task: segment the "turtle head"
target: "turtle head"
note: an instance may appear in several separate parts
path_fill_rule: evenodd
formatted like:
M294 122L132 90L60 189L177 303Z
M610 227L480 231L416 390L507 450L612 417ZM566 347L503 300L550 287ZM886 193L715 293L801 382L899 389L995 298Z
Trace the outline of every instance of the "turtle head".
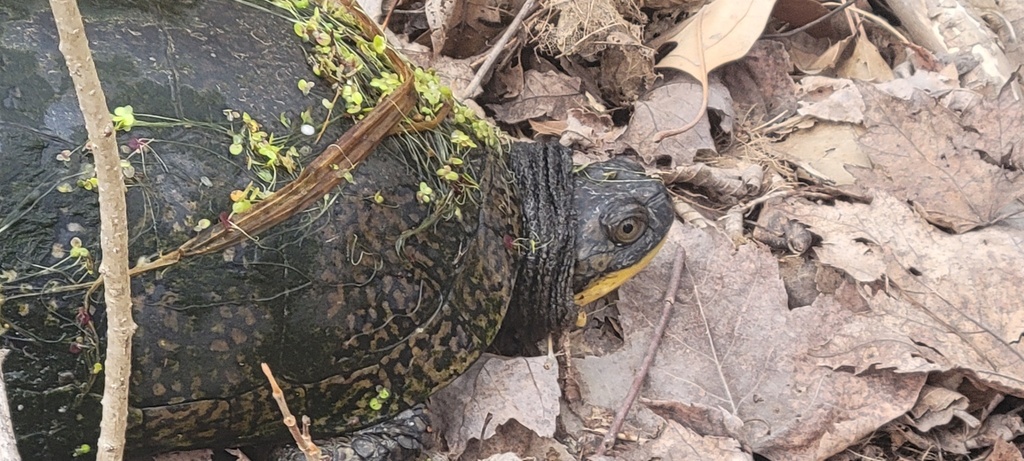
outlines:
M531 344L548 333L560 330L574 322L578 315L577 305L585 304L613 290L647 264L661 245L674 218L667 192L661 181L646 176L641 166L621 158L574 169L570 150L555 143L514 143L510 152L510 162L523 219L521 236L532 243L522 253L513 293L495 348L500 351L515 351L519 345Z
M621 159L588 165L576 173L574 197L577 212L576 259L573 274L574 299L577 305L587 304L609 293L638 272L649 263L660 248L674 219L674 215L666 189L660 180L647 176L642 167L633 162Z

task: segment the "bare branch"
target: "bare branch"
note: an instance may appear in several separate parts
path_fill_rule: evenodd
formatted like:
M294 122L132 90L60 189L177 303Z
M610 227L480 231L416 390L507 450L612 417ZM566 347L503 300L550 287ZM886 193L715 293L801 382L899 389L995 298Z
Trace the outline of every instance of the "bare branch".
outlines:
M74 84L89 136L88 148L94 156L98 186L101 223L101 247L103 256L99 271L105 280L104 291L108 322L102 421L97 449L97 460L122 460L127 420L129 379L131 362L131 339L136 327L131 317L130 284L128 274L128 254L125 191L112 121L96 71L79 9L75 0L50 0L60 40L60 47Z

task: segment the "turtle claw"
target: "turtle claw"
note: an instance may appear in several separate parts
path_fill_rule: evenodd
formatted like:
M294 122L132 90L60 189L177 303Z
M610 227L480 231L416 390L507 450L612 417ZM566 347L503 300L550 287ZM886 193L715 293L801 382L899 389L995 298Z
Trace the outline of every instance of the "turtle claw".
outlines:
M345 436L315 442L321 449L321 461L393 461L414 459L423 450L423 437L429 427L429 419L423 405L418 405L400 413L392 419ZM306 459L301 451L293 446L279 450L273 458L279 461L302 461Z

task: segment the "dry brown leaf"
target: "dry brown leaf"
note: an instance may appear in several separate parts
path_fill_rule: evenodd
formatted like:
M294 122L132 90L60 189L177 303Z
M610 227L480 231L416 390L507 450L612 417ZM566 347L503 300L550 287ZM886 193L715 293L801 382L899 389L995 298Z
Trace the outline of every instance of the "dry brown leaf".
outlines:
M504 123L513 124L532 119L536 119L545 117L557 120L565 120L567 111L571 108L586 106L586 99L582 92L580 79L551 71L543 72L529 70L524 73L525 82L522 93L512 101L489 106L495 113L495 119Z
M652 47L657 48L666 43L673 43L677 46L657 63L657 67L670 67L686 73L705 83L707 74L721 65L743 57L760 36L775 4L775 0L733 0L731 1L717 1L705 6L676 32L667 34L651 43Z
M568 122L565 120L543 120L545 121L528 120L529 124L536 134L537 135L561 136L568 126Z
M923 91L932 97L942 97L950 93L954 90L960 88L960 83L955 63L948 64L937 71L930 70L926 67L932 63L928 62L917 63L918 55L908 51L908 59L892 68L896 78L888 82L878 84L874 86L893 96L906 100L910 100L916 90ZM979 94L972 92L956 92L955 96L970 100L981 99ZM949 104L944 104L949 108Z
M700 102L701 84L686 76L680 76L651 90L635 104L632 119L621 137L620 142L636 151L639 156L649 165L657 164L664 167L692 164L694 156L699 153L715 153L715 143L710 131L710 124L707 114L701 112L702 108ZM659 143L655 139L655 133L681 126L699 116L701 120L694 128L684 133L667 138Z
M924 381L924 374L899 375L883 371L855 375L821 368L807 352L829 341L832 332L852 314L833 302L789 311L775 256L762 247L750 243L737 248L717 230L698 230L679 225L672 230L663 250L650 267L621 288L619 305L627 350L645 347L660 313L660 300L678 244L687 250L686 267L673 318L657 355L644 392L649 397L720 410L724 422L716 427L729 433L701 434L735 438L750 449L771 459L822 459L840 450L911 408ZM588 384L619 374L630 374L636 363L618 363L618 352L605 357L576 361ZM707 422L703 412L681 424L693 428Z
M559 409L558 367L546 357L518 358L508 358L485 355L464 374L432 397L430 401L430 409L443 428L442 432L451 450L456 453L462 453L470 439L488 438L495 434L496 428L510 420L514 420L543 437L550 437L554 434L555 422Z
M826 70L833 69L855 38L850 36L831 44L824 40L814 40L798 34L792 37L787 37L781 41L786 44L786 49L795 68L806 75L816 75Z
M700 108L697 116L690 119L687 123L657 133L654 138L655 142L660 142L666 138L686 132L699 124L709 97L709 73L719 66L743 57L760 36L776 0L733 0L714 2L704 7L686 22L682 23L679 32L669 33L652 41L651 47L660 49L663 44L675 44L673 48L657 62L657 66L679 70L697 79L703 88Z
M511 420L504 424L498 425L494 435L484 441L473 440L461 455L455 458L455 453L449 452L450 459L474 460L487 459L500 459L513 460L517 459L534 460L544 459L557 460L569 460L574 458L568 452L565 446L550 437L540 437L534 432L515 421Z
M830 207L789 200L779 206L787 215L809 226L823 241L814 251L821 262L844 271L858 281L861 295L871 308L846 319L837 334L814 353L820 363L834 368L851 367L860 372L872 369L894 369L899 372L922 372L962 369L989 387L1019 395L1024 392L1024 349L1019 340L1024 331L1024 310L1019 309L1024 295L1022 264L1024 260L1024 230L998 225L959 235L943 233L924 221L901 199L879 191L871 205L838 203Z
M499 454L495 454L484 459L484 461L523 461L520 457L514 453L503 453Z
M931 98L919 93L910 101L904 101L887 95L865 84L861 90L868 108L865 114L867 132L859 141L875 167L870 170L858 170L853 172L862 187L886 191L913 203L926 219L935 224L960 233L995 222L1005 217L1003 209L1024 194L1024 173L1001 168L980 158L976 151L976 136L964 131L957 116Z
M424 4L424 12L428 25L432 31L431 38L433 49L435 54L440 54L447 40L447 32L450 27L449 24L458 0L426 0Z
M431 42L434 54L443 54L457 58L465 58L484 52L490 45L490 40L499 34L503 29L501 11L518 11L514 1L496 0L425 0L424 11L431 34ZM448 39L455 36L455 40Z
M852 51L847 58L840 63L836 70L837 76L850 79L873 82L886 82L894 79L893 71L882 57L876 47L862 34L858 34L854 41Z
M986 461L1024 461L1024 456L1022 456L1021 450L1013 443L1000 439L995 442L993 446L993 450L986 459Z
M858 128L847 124L819 123L808 129L798 130L788 135L784 140L770 145L772 152L778 157L791 161L817 180L836 185L851 185L855 183L855 177L847 170L848 166L871 168L871 160L861 149L857 141L860 135Z
M610 116L583 109L574 108L569 110L565 128L560 135L560 144L567 146L574 146L584 150L599 150L618 139L623 133L626 127L616 127Z
M746 119L757 124L765 122L784 113L792 114L797 108L796 85L789 74L792 66L788 54L781 43L771 40L759 40L742 60L726 65L720 72L723 81L728 88L739 109Z
M704 461L708 460L731 461L752 461L752 456L744 451L739 442L734 439L726 437L702 436L675 421L669 420L658 438L645 447L649 459L659 459L667 461Z
M812 76L801 78L798 92L800 107L797 114L810 116L819 120L859 124L863 122L865 106L864 100L858 88L851 80Z
M967 109L963 116L963 124L978 132L980 136L974 144L975 148L984 153L990 162L1001 165L1011 165L1019 170L1024 168L1024 102L1016 99L1011 91L1003 91L996 100L985 99Z
M907 423L921 432L927 432L935 427L949 424L957 414L964 414L970 404L965 396L953 390L935 386L925 385L917 402L906 416Z

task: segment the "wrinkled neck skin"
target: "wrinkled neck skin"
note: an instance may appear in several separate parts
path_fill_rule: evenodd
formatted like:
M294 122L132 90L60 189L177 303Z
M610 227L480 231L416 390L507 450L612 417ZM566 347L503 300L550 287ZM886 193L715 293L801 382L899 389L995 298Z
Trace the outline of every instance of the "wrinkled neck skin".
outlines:
M516 242L523 256L518 272L511 302L501 330L512 332L522 343L532 343L571 324L577 316L572 290L573 272L576 256L577 211L574 205L574 181L571 151L555 142L547 143L514 143L510 153L510 166L515 176L515 185L523 216L523 231Z

